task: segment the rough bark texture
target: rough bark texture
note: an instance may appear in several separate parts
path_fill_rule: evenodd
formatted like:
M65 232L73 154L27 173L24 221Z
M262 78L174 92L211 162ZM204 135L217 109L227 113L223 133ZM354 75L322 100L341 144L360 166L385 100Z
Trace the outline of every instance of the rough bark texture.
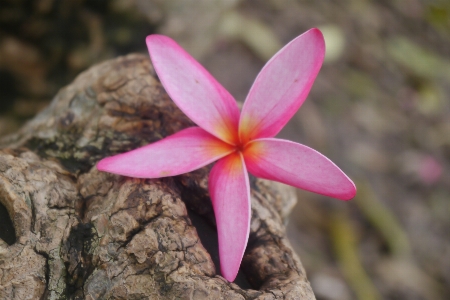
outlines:
M171 101L160 84L149 60L144 55L129 55L96 66L82 74L70 85L62 89L49 107L14 135L2 140L0 144L0 201L7 209L14 225L17 239L11 246L0 240L0 299L315 299L300 262L286 238L284 223L295 201L295 195L290 188L274 183L252 178L252 218L250 239L236 284L228 282L219 275L213 213L207 190L207 177L210 167L177 177L154 180L127 178L97 171L94 164L103 157L127 151L165 137L193 124Z

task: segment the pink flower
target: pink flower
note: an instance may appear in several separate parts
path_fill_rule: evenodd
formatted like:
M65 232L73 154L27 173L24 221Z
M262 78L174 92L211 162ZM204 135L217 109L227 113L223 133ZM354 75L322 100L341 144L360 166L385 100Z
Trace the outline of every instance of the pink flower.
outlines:
M199 126L188 128L155 143L121 154L101 160L97 166L98 170L137 178L156 178L177 175L195 170L216 161L209 175L209 189L217 224L221 270L224 277L231 282L235 279L248 241L251 215L251 201L248 172L258 177L277 181L320 194L344 200L352 199L356 192L355 185L336 165L323 155L306 146L289 141L273 138L296 112L307 96L323 61L325 48L323 36L318 29L312 29L293 40L276 54L265 66L257 77L240 112L235 99L194 59L170 38L159 35L149 35L146 40L152 62L161 82L172 99L185 114Z

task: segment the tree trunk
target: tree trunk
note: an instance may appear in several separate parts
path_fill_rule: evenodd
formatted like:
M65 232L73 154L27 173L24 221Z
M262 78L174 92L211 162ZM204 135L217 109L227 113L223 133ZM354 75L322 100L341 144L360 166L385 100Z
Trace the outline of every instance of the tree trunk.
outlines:
M300 261L287 240L284 224L289 213L296 200L292 188L251 177L252 215L250 238L236 283L230 283L220 276L214 216L207 189L209 166L181 176L157 179L135 179L96 171L95 164L101 158L130 150L158 140L194 124L182 113L170 99L159 82L150 61L144 55L129 55L94 66L58 93L49 107L24 126L19 132L0 141L0 202L6 207L15 229L16 238L10 245L0 239L0 299L315 299Z

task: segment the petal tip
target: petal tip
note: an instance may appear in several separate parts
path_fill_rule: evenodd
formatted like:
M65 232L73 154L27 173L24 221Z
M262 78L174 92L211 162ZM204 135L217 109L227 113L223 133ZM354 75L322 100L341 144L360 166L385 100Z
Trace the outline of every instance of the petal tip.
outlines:
M172 39L166 36L158 34L151 34L153 35L148 35L146 38L146 43L150 56L152 53L151 49L157 49L162 46L163 47L172 43L176 43ZM156 47L158 48L153 48Z
M321 30L319 28L315 27L312 28L305 32L306 33L310 32L315 34L318 35L323 36Z
M100 160L96 165L97 170L102 171L106 171L107 159L108 158L103 158L105 159Z
M325 40L323 34L320 30L321 29L315 28L311 28L309 32L316 38L316 42L319 47L318 47L322 53L323 51L323 57L325 54Z
M338 199L340 200L347 201L352 200L356 195L357 190L356 186L353 182L352 180L348 179L349 186L343 190L342 196L341 194Z
M100 160L96 165L97 170L102 171L100 172L105 172L117 174L117 170L115 170L114 165L114 159L113 155L112 157L107 157Z
M169 39L171 39L166 36L158 34L151 34L146 37L146 41L147 43L150 42L160 40Z
M320 40L324 40L323 34L322 33L320 29L315 27L310 29L303 34L308 35L313 35Z
M322 64L325 54L325 47L326 49L325 40L323 34L320 29L316 28L312 28L307 31L298 37L303 37L307 38L309 35L310 42L314 43L317 49L320 53L320 65Z
M154 36L152 33L150 36L149 34L146 38L146 42L147 44L153 40Z
M237 275L237 271L233 272L229 271L231 272L226 272L223 270L221 270L222 274L222 275L227 281L232 282L236 279Z

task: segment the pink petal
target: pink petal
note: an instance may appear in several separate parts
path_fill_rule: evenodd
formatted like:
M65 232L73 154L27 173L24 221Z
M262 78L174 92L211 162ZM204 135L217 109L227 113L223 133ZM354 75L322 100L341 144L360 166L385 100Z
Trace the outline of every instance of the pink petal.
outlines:
M348 200L354 197L356 193L356 188L353 182L330 160L318 152L306 146L289 141L271 138L253 140L246 147L244 151L244 157L246 165L250 173L258 177L277 181L291 185L301 189L336 198L343 200Z
M103 159L97 163L98 170L131 177L144 178L157 178L177 175L192 171L202 167L234 151L234 147L220 140L198 127L192 127L183 130L177 133L159 141L125 153Z
M325 51L325 46L322 34L318 29L311 29L293 40L282 49L266 64L257 77L247 97L242 110L239 127L239 134L243 143L256 138L274 137L284 126L296 112L305 100L322 65Z
M191 120L204 129L215 136L231 144L236 144L238 140L237 131L239 119L239 109L236 102L232 96L193 58L174 41L167 37L160 35L151 35L146 38L147 45L153 64L161 82L169 95L177 105Z
M218 161L212 169L209 178L209 190L215 214L218 234L220 263L221 267L222 276L231 282L235 279L248 241L251 215L250 189L248 176L245 165L241 154L234 153Z

